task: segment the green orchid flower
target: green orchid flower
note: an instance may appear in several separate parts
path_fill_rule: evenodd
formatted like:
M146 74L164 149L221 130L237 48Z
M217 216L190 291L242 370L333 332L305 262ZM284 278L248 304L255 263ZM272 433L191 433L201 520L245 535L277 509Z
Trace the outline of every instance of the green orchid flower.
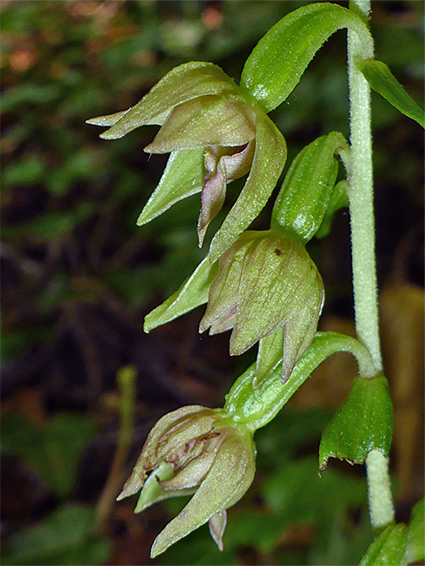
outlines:
M302 244L289 234L285 235L270 230L262 232L247 231L220 257L218 273L210 287L207 309L200 323L200 333L210 328L210 334L216 334L231 329L230 355L240 355L259 341L259 355L257 359L256 384L263 382L278 363L282 363L282 382L288 379L294 366L310 344L314 336L324 300L324 286L319 272Z
M170 413L161 418L151 430L131 475L117 499L122 499L141 491L135 512L140 512L155 503L170 497L193 494L192 498L184 508L163 530L155 540L151 550L151 557L156 556L200 526L209 522L210 532L219 549L223 549L223 538L227 517L226 510L237 502L251 486L255 472L255 446L250 432L244 427L233 423L222 409L211 409L198 406L186 406Z
M211 243L210 258L213 262L227 249L258 215L266 203L278 180L286 160L286 146L284 138L265 112L216 65L203 62L190 62L178 66L165 75L136 105L125 111L88 120L89 124L110 127L100 136L104 139L118 139L140 126L154 124L162 126L153 142L144 149L149 153L171 153L167 166L157 188L149 199L138 220L139 225L145 224L166 210L177 201L201 191L201 210L198 222L198 239L201 247L208 227L223 205L228 183L249 174L241 193Z

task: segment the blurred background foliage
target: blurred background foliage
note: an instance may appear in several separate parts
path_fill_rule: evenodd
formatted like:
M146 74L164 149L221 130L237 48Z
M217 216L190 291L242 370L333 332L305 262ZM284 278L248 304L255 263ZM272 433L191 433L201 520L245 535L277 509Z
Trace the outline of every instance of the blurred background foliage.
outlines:
M253 351L238 360L227 357L227 336L199 337L196 330L202 309L145 336L142 331L143 316L175 289L205 254L197 248L195 228L200 200L194 196L143 228L136 228L135 220L159 178L166 160L158 155L149 160L142 150L155 133L155 128L140 129L119 141L107 142L98 139L99 130L84 124L85 119L130 107L172 67L188 60L212 60L238 81L244 61L259 38L284 15L304 3L297 1L154 1L3 1L1 9L2 131L2 238L1 249L3 328L2 337L2 534L5 564L150 564L149 548L155 536L183 502L155 506L140 516L133 515L133 500L107 506L100 516L99 496L107 483L118 439L120 400L115 376L123 366L130 365L137 376L135 422L131 449L118 481L129 472L149 429L162 414L187 403L219 407L231 382L254 359ZM157 561L165 564L356 564L370 541L363 470L334 462L320 479L317 474L317 450L321 431L348 391L356 370L350 357L341 354L324 363L272 424L258 432L258 474L248 494L230 513L224 553L218 552L204 527L178 544ZM421 496L423 481L423 139L421 129L373 94L374 121L377 237L384 356L395 404L395 434L392 460L398 520L408 520L412 504ZM290 158L314 137L337 129L348 135L344 33L339 32L326 43L289 99L271 114L288 141ZM378 58L386 62L411 95L423 106L423 2L405 0L373 2L373 30ZM348 215L344 210L337 214L331 234L309 248L325 280L328 298L320 327L353 334ZM230 186L226 213L238 192L237 181ZM257 228L266 228L270 206L255 223Z

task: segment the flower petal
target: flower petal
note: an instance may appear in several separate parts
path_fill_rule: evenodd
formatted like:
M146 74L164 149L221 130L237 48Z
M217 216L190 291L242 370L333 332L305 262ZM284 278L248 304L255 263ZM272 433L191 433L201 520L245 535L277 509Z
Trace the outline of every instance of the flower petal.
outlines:
M220 161L223 163L225 175L227 182L238 179L247 174L250 170L255 152L255 139L246 145L242 150L232 154L221 157Z
M191 488L198 486L205 477L210 469L223 439L218 435L215 437L209 438L204 441L200 440L199 443L202 447L202 451L191 460L184 464L184 466L176 471L173 476L160 482L161 488L165 490L177 490Z
M308 273L311 261L307 253L302 246L297 244L290 239L271 235L253 242L245 259L239 291L237 321L230 340L230 355L239 355L248 349L260 339L265 337L278 328L291 316L293 307L293 298L297 288L302 282L304 276Z
M207 95L190 100L175 107L168 117L152 143L143 150L149 153L167 153L178 150L212 146L216 145L223 146L237 146L244 145L255 137L255 122L253 109L243 98L235 96L229 96Z
M324 289L322 279L312 261L312 266L310 276L303 281L299 288L298 303L298 308L295 309L295 315L285 323L284 329L283 357L282 362L282 384L287 381L294 367L300 358L310 345L316 332L319 318L323 307L324 299Z
M155 540L151 550L152 559L163 552L170 546L206 522L218 512L229 507L238 501L251 485L255 471L255 450L252 438L249 433L245 433L240 430L228 429L226 433L226 438L218 452L210 471L190 501L179 514L163 530Z
M215 175L205 180L201 195L201 211L199 216L197 228L199 247L201 247L208 227L211 222L216 216L220 210L224 202L226 194L226 181L224 168L222 163L219 160L216 170Z
M174 427L186 423L188 418L196 413L203 415L207 411L212 411L201 406L193 405L183 407L165 415L158 421L150 432L147 438L142 451L134 467L131 475L116 500L120 500L137 492L142 486L146 477L146 472L156 467L161 463L151 465L152 461L156 459L157 446L161 438ZM194 436L189 436L188 440Z
M200 148L195 149L173 152L170 157L159 183L157 187L150 197L143 209L137 221L138 226L144 225L167 210L177 202L201 191L204 183L203 150Z
M167 491L162 489L157 481L171 477L173 473L172 465L164 461L159 467L159 468L152 472L146 480L141 491L134 513L139 513L156 503L172 497L176 497L193 494L195 490L194 488L181 490L173 492Z
M198 235L199 247L202 247L203 241L208 227L211 222L216 216L220 210L225 200L227 183L237 179L248 173L251 166L255 148L255 141L253 140L234 153L229 153L229 147L219 148L214 147L205 150L205 168L208 174L203 186L201 200L202 204L198 222ZM222 153L227 150L227 153Z
M275 186L281 173L286 160L286 144L282 135L267 115L257 110L256 117L256 141L254 158L250 174L237 200L218 231L212 241L209 254L212 262L216 261L221 254L232 245L237 238L258 215L265 205Z
M104 139L115 139L120 138L141 125L155 124L161 125L175 106L199 96L213 94L236 93L240 91L234 81L223 72L221 68L211 63L201 62L189 62L176 67L166 74L136 105L125 111L121 119L110 124L114 126L99 136ZM115 115L92 119L89 123L99 125L110 125L107 120Z
M229 315L233 315L232 309L237 306L240 281L242 273L245 255L251 243L241 239L225 254L219 259L219 271L210 288L207 308L200 322L199 329L199 333L203 332L217 321L223 317L227 319Z

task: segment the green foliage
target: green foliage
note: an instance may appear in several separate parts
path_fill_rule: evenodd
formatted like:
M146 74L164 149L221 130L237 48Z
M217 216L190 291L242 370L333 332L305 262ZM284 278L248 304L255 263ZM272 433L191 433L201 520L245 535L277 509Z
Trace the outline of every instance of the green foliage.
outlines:
M12 537L2 557L3 564L12 565L70 565L94 565L102 563L108 558L108 544L93 533L94 509L79 505L64 505L52 513L38 524L23 530Z
M414 120L423 127L425 127L425 116L424 112L404 89L391 72L388 66L380 61L372 60L365 60L358 63L359 68L372 88L377 92L382 95L385 99L402 113L408 117Z
M349 207L347 192L349 187L348 181L342 180L337 183L334 187L331 194L328 206L324 215L323 220L316 234L316 238L322 238L326 236L330 233L333 219L336 212L343 208Z
M389 525L385 529L370 546L360 563L360 566L385 566L388 564L399 566L404 565L404 557L406 549L408 532L407 527L403 524Z
M338 171L338 163L334 155L339 152L348 152L348 145L344 137L338 132L332 132L313 141L296 156L288 170L279 193L274 204L271 223L272 228L288 230L293 233L305 244L313 237L323 222L333 195L333 191ZM335 203L333 207L335 212Z
M321 470L325 469L329 458L332 457L346 460L351 463L363 464L369 452L374 449L380 450L384 455L388 456L392 438L392 403L386 378L379 374L373 378L359 378L355 379L348 398L338 410L323 432L319 452L319 464Z
M419 562L425 560L425 543L424 539L425 523L425 501L423 497L417 504L413 507L409 524L408 540L407 547L407 554L406 558L408 563L415 562Z
M272 27L258 43L246 61L242 74L241 85L268 111L274 109L286 99L296 86L308 65L316 53L327 39L340 28L347 28L359 34L366 48L371 46L371 38L366 26L354 13L340 6L324 2L310 4L292 12Z
M97 427L87 417L74 414L57 414L43 426L33 424L18 413L12 413L2 419L2 452L19 456L36 471L44 482L57 496L62 498L69 494L75 483L77 475L79 461L83 450L89 441L95 435Z

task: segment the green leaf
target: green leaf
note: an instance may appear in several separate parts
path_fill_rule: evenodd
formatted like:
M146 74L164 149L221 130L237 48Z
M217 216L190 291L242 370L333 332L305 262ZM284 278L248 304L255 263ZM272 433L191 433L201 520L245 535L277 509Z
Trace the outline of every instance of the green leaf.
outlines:
M425 543L424 539L425 523L425 500L422 498L413 508L409 525L407 549L407 562L409 563L413 562L417 563L425 560Z
M38 426L30 422L18 414L12 414L5 417L2 421L2 450L19 456L37 471L44 482L58 497L64 497L70 492L74 485L76 477L78 464L83 450L88 442L96 434L96 426L87 417L63 413L55 416L44 426Z
M268 113L284 101L294 89L308 65L318 50L329 37L339 29L346 28L355 32L361 37L365 53L372 53L372 39L366 26L358 16L346 8L333 4L324 2L312 4L300 8L290 13L273 26L258 43L246 61L241 78L241 87L247 90L262 106Z
M210 286L218 268L218 264L211 264L207 256L199 265L190 277L186 279L179 289L165 301L148 314L145 318L144 325L144 331L148 333L153 329L174 319L207 302Z
M6 551L2 557L3 564L27 565L82 565L100 564L105 562L108 557L108 544L93 534L93 525L95 517L94 509L78 505L66 505L55 511L40 523L22 531L13 536Z
M203 184L204 169L203 164L203 148L197 148L195 149L176 151L171 154L166 167L158 185L143 209L137 221L138 226L144 225L167 210L174 204L179 201L201 191Z
M338 165L335 155L340 148L347 149L347 143L343 135L338 132L333 132L318 138L301 150L292 162L286 175L274 206L272 215L271 228L288 230L296 235L303 243L307 243L314 235L322 223L331 198L337 175Z
M412 119L425 129L425 115L424 111L410 96L394 76L387 65L380 61L370 59L357 62L357 65L373 90L377 92L404 115Z
M347 399L335 414L323 432L319 450L319 461L320 469L324 470L327 466L327 461L331 457L347 460L351 463L363 463L371 450L377 449L387 456L390 448L392 435L392 405L387 380L381 373L372 378L358 378L354 380L352 389Z
M342 180L336 184L332 191L330 199L322 222L315 236L320 239L326 236L330 233L334 215L340 209L348 207L349 203L347 191L349 187L349 184L347 180Z
M402 523L397 525L389 525L378 537L371 545L362 559L359 566L385 566L389 565L400 566L405 564L404 558L407 542L407 527Z

